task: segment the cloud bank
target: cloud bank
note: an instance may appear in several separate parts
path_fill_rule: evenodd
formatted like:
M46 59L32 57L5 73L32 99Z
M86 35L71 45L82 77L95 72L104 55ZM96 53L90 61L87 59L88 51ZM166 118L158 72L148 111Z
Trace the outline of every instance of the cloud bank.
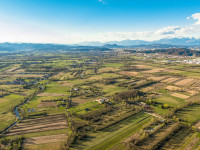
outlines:
M80 42L89 41L98 41L102 42L113 41L119 41L128 39L133 40L145 40L149 41L158 40L164 38L186 37L191 37L200 38L200 13L196 13L186 18L186 22L188 19L193 21L194 22L187 26L167 26L154 31L134 32L108 32L104 33L86 34L76 34L76 37L80 39Z
M1 22L0 23L0 42L24 42L47 43L60 43L71 44L88 41L97 41L101 42L114 41L119 41L128 39L133 40L145 40L149 41L158 40L163 38L186 37L192 37L199 38L200 36L200 13L196 13L186 18L186 22L188 18L192 23L186 26L167 26L163 28L158 29L154 31L134 32L105 32L97 33L99 32L93 33L73 33L65 32L67 33L59 32L55 31L47 28L36 25L25 23L27 22L19 22L2 18L0 17ZM102 0L99 0L99 2L103 3L106 1Z

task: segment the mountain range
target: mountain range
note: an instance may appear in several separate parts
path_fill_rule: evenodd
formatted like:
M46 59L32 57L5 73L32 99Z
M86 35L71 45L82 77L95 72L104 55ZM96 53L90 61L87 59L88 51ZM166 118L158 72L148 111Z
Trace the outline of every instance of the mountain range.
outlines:
M198 45L199 47L200 43L200 38L188 38L183 37L179 38L166 38L158 40L152 41L136 40L129 40L129 39L121 41L111 41L102 43L100 42L85 42L79 43L79 45L96 46L101 46L109 44L114 44L122 46L129 46L144 45L161 44L173 45L178 46L178 45L181 46L193 46Z
M104 42L105 43L97 42L84 42L73 45L59 44L54 44L34 43L10 43L8 42L4 43L0 43L0 51L6 51L31 50L49 50L53 51L62 50L75 50L82 51L93 50L97 50L104 51L111 50L111 48L120 48L124 47L133 48L171 48L175 47L180 48L192 48L190 47L200 48L200 39L198 38L164 38L166 39L162 39L155 41L133 40L114 41Z

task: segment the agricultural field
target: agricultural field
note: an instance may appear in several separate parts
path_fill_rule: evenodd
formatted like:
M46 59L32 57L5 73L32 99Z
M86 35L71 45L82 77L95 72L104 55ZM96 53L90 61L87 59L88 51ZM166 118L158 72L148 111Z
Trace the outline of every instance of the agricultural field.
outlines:
M91 52L79 51L69 52L65 51L57 52L42 52L31 56L25 53L18 55L12 55L4 56L0 61L0 149L54 150L65 149L79 150L83 149L100 150L159 149L167 150L168 149L198 149L200 145L199 133L200 129L200 92L200 76L197 65L163 62L166 58L170 61L170 57L165 57L157 58L151 55L147 57L139 53L122 53L114 50L109 52L105 51Z

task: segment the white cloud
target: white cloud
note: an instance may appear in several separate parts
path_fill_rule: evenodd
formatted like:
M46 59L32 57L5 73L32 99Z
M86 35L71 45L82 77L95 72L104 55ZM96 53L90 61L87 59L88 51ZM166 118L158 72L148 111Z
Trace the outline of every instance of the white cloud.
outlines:
M150 41L157 40L162 38L166 38L183 37L191 37L200 38L200 13L196 13L192 15L190 16L192 17L187 17L187 19L193 19L198 21L194 23L196 24L191 24L187 26L170 26L159 29L155 31L136 32L111 32L100 34L99 33L98 37L100 36L103 42L104 41L110 41L117 40L117 41L129 39L133 40L137 40L137 39L141 40L145 40ZM94 38L95 40L95 37Z
M196 24L191 24L187 26L169 26L159 29L155 31L134 32L112 32L102 33L84 34L78 34L76 35L78 40L83 41L98 41L102 42L111 41L119 41L128 39L135 40L145 40L149 41L158 40L164 38L184 37L191 37L200 38L200 13L196 13L192 15L190 16L192 17L187 17L187 19L193 19L198 21L194 23ZM102 1L104 0L99 0Z
M182 29L181 28L177 26L170 26L163 28L156 31L155 33L159 35L165 35L170 34L174 34L178 31Z
M154 39L156 38L151 36L155 33L153 32L107 32L105 33L76 33L69 35L71 36L67 35L67 37L72 37L70 38L76 39L73 43L79 42L90 41L97 41L101 42L114 41L120 41L129 39L133 40L137 40L141 39L146 40L156 40ZM157 36L156 39L159 39Z
M198 21L194 24L196 25L200 25L200 13L196 13L194 14L190 17L188 18L192 19L191 18L195 20L196 20Z
M196 13L188 17L187 18L187 19L191 19L196 21L196 22L192 24L192 23L186 26L168 26L154 31L134 32L104 32L100 33L96 32L91 33L85 32L75 33L72 31L67 31L67 27L66 26L66 31L55 31L58 29L52 29L45 26L34 24L33 23L21 22L18 21L0 17L0 42L32 42L55 43L77 43L87 41L97 41L101 42L114 41L119 41L128 39L135 40L145 40L149 41L158 40L162 38L179 37L192 37L199 38L200 36L200 13ZM105 0L99 0L99 2L103 2Z

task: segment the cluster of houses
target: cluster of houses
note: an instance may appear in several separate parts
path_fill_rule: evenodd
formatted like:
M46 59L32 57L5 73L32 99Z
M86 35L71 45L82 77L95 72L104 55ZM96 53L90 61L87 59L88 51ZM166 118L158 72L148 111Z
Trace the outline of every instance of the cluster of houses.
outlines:
M109 102L111 100L106 98L102 98L100 99L95 100L93 101L97 102L101 104L105 102ZM138 103L141 107L145 108L149 108L149 105L144 102L140 102Z
M181 63L194 64L200 64L200 59L187 59L183 60L164 60L161 62L174 63Z

